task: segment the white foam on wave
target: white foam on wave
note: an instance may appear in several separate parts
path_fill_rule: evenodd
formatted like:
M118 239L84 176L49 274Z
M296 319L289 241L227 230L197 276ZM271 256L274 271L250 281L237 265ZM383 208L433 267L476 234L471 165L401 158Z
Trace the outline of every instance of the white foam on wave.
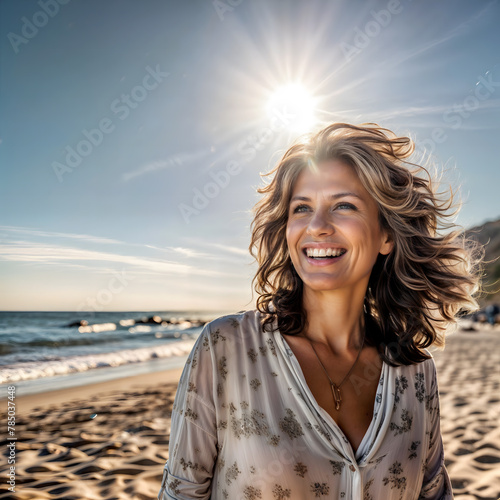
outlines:
M124 327L132 326L135 324L135 320L133 319L127 319L125 320L121 320L120 319L119 324Z
M135 325L135 326L128 329L129 332L132 333L138 333L136 332L143 333L147 333L152 331L152 327L148 325Z
M145 348L132 349L100 354L76 356L66 358L59 360L39 362L29 362L3 367L0 374L0 384L17 382L24 380L32 380L40 378L86 371L106 367L114 367L123 365L148 361L152 359L179 356L184 356L190 353L195 343L195 339L190 340L184 340L165 345Z
M98 333L110 331L114 331L117 328L115 323L104 323L102 324L96 324L84 326L80 326L78 329L80 333Z

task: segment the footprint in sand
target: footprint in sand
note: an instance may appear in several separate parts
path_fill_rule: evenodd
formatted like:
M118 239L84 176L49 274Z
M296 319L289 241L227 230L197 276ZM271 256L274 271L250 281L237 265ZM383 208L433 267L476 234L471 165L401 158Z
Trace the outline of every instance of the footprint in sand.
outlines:
M110 478L100 481L99 484L100 487L105 487L111 485L117 481L117 478L115 477L111 477L113 478Z
M161 446L167 446L169 444L169 440L167 439L161 439L159 440L154 440L153 443L154 444Z
M464 440L463 439L462 444L472 445L476 443L478 441L475 439L466 439L468 440Z
M143 458L145 459L142 459L131 462L132 465L149 466L154 466L161 465L162 462L158 461L155 461L147 458Z
M34 466L27 468L25 471L30 474L39 473L46 473L50 472L50 473L54 472L54 469L42 466Z
M458 456L466 455L469 454L473 453L473 450L464 448L460 448L456 450L454 454Z
M55 457L47 460L47 462L69 462L75 459L89 459L88 455L84 452L80 450L75 448L71 448L64 453L56 455ZM64 465L69 466L70 464Z
M72 486L63 486L47 491L52 495L60 495L64 493L73 488Z
M104 470L102 467L95 465L87 465L83 467L72 472L78 475L90 474L91 473L100 472Z
M481 455L476 457L475 456L474 460L480 463L485 464L493 464L500 463L500 456L494 455Z
M114 475L137 475L143 472L143 470L139 468L123 468L119 469L116 469L110 470L104 473L105 476Z
M56 481L53 480L49 481L42 481L32 485L34 487L38 489L45 489L49 488L53 486L60 486L66 484L65 481Z

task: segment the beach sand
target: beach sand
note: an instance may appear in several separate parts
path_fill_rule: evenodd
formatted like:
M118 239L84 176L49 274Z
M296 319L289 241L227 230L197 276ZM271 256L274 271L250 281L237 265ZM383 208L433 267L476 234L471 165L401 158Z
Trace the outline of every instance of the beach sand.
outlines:
M445 350L433 352L437 368L441 410L441 425L445 454L445 460L452 483L455 498L462 500L500 500L500 329L493 330L486 327L475 333L459 331L448 338Z
M85 500L116 499L138 500L157 499L164 463L168 456L169 417L182 368L75 388L16 398L16 496L7 490L5 459L1 466L0 498ZM441 398L441 422L446 461L454 489L455 498L463 500L498 500L500 496L500 331L485 327L476 332L458 332L449 337L445 351L434 351L437 368ZM7 400L0 400L2 421L6 427ZM1 446L6 449L6 440Z

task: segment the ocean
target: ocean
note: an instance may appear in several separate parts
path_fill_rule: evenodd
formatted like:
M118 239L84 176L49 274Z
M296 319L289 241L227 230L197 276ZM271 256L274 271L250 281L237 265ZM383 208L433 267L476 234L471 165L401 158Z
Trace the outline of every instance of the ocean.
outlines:
M70 387L144 373L182 367L205 323L228 312L209 313L201 311L150 311L140 312L0 312L0 398L6 398L8 385L15 385L20 396L59 388Z

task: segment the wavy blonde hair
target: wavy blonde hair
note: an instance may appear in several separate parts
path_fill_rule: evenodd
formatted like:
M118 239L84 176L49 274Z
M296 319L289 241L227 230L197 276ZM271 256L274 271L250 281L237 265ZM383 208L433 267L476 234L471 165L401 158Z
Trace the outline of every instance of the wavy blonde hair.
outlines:
M264 176L272 176L272 180L257 192L264 195L256 204L251 228L252 234L249 249L259 267L251 283L258 295L257 308L263 314L262 329L277 319L280 332L287 334L297 334L306 328L307 317L302 304L303 283L292 265L286 239L286 230L290 200L296 179L309 164L338 159L352 167L378 206L380 226L387 231L395 245L389 256L379 255L371 274L365 300L366 342L377 347L383 359L393 365L418 363L430 357L422 350L432 345L444 347L445 333L455 327L459 313L478 309L474 296L479 290L482 250L475 241L466 239L463 232L447 220L459 210L450 213L453 203L453 192L437 193L437 182L424 167L405 160L414 152L414 143L409 137L398 137L391 131L370 123L357 126L343 123L334 123L290 147L276 167ZM387 345L389 354L384 353Z

